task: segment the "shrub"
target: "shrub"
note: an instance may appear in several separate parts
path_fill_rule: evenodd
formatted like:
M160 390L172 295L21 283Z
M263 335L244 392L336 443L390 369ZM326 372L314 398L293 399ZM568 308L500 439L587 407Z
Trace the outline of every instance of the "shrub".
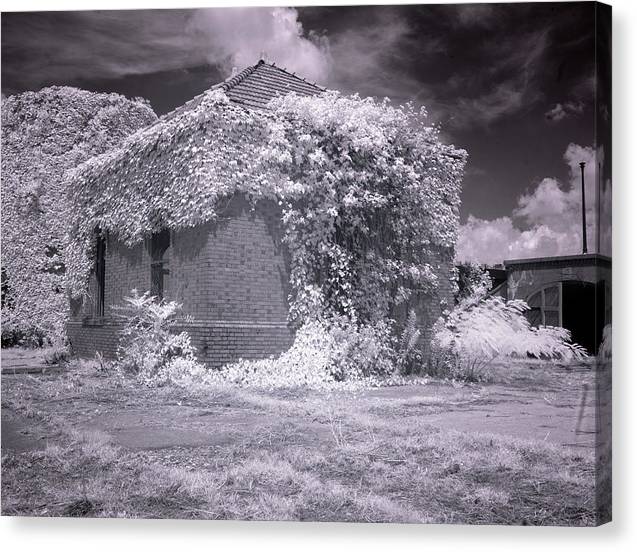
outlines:
M46 351L44 355L44 359L45 364L52 365L57 365L62 363L66 363L70 357L70 353L67 343L59 342L52 345L51 348Z
M167 302L158 300L148 292L141 295L134 288L130 297L124 299L126 305L116 308L119 317L124 323L117 354L119 367L126 372L135 374L139 380L148 385L163 385L170 382L181 383L186 378L202 377L206 369L197 362L195 349L187 332L172 333L171 329L179 322L178 314L182 305L174 301Z
M32 348L41 347L46 344L48 340L46 334L40 329L33 325L23 324L20 320L13 316L13 310L2 308L1 344L2 348L21 346Z
M406 374L418 372L422 363L422 353L418 346L421 337L421 333L417 323L417 317L413 308L409 313L402 333L397 345L396 365L398 370L401 374Z
M602 342L600 345L598 352L598 360L603 363L612 362L612 324L606 324L603 330Z
M2 99L2 146L1 171L2 215L1 219L2 247L2 346L20 345L35 346L49 345L63 338L68 314L68 298L64 291L67 279L67 265L65 247L68 220L66 196L67 188L66 172L94 155L108 151L132 132L155 121L156 117L148 105L129 100L120 95L96 93L68 87L49 87L36 92L27 92Z
M487 270L477 263L466 262L457 266L458 278L458 286L457 301L471 297L484 297L490 291L492 284L492 280Z
M208 383L229 384L260 388L305 387L321 389L339 386L355 385L380 375L386 375L394 369L394 354L391 344L391 334L387 325L383 323L373 325L357 326L341 316L327 321L312 321L305 324L297 331L294 342L290 349L276 358L251 361L244 360L228 365L221 370L210 374L207 379Z
M473 296L463 300L450 312L435 323L432 344L432 358L430 362L430 370L438 375L445 372L453 378L474 381L482 379L486 376L486 371L491 361L500 356L531 357L547 359L578 360L587 356L584 348L570 342L570 332L564 328L546 326L532 327L524 315L529 308L525 302L518 300L506 301L500 297L488 297L482 298Z

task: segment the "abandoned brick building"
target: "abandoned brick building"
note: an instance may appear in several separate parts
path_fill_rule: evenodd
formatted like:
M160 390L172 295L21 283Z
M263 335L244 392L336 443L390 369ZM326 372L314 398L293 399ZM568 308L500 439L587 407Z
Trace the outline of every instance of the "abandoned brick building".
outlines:
M118 320L112 315L112 307L120 304L132 289L150 290L153 295L180 302L191 320L178 328L187 330L198 350L200 360L214 368L235 360L261 358L284 351L292 343L293 333L288 321L289 262L282 240L281 210L274 201L261 200L254 209L243 195L234 193L216 221L181 230L164 230L146 238L143 243L130 247L108 235L98 241L87 301L71 301L71 317L67 327L67 334L74 353L83 356L92 356L98 351L108 357L116 353L119 336ZM305 96L320 95L324 89L272 64L261 61L214 87L223 90L233 105L252 110L264 110L272 98L292 92ZM444 308L452 303L451 261L437 264L441 283L434 295L421 308L422 325L427 333ZM201 104L203 94L161 118L158 124L176 118ZM135 154L134 163L151 163L148 158L159 154L153 151ZM103 179L110 179L115 172L127 169L110 167L104 170Z

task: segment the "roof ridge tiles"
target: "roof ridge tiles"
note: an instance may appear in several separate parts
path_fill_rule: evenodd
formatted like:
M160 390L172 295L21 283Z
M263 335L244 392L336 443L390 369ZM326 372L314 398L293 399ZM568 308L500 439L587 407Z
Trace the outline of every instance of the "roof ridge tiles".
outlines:
M239 94L244 91L242 84L247 88L256 88L251 93L258 97L255 92L259 91L263 93L263 98L258 99L265 104L273 97L293 91L297 93L306 95L319 94L326 91L326 88L309 81L302 76L276 65L276 63L259 59L257 63L249 66L238 73L212 86L205 91L160 117L157 122L167 121L197 107L208 92L219 89L223 90L232 99L233 93ZM235 102L241 105L248 105L244 102ZM253 74L254 78L250 79Z
M280 76L262 73L254 73L259 77L255 77L256 82L260 81L273 87L283 85L287 87L296 87L300 89L308 89L317 93L326 91L325 90L316 85L312 85L306 81L302 81L298 78L294 80L284 78ZM254 79L246 80L246 83L254 84Z
M276 69L281 72L293 77L306 83L311 86L315 87L322 91L326 91L326 88L313 82L309 81L304 77L295 73L296 72L291 72L285 68L278 66L273 62L267 62L263 60L259 60L259 63L256 65L263 65L271 67Z
M241 82L248 76L254 72L261 65L265 63L262 59L257 64L247 67L243 70L234 76L227 79L221 83L221 88L227 91L238 85Z

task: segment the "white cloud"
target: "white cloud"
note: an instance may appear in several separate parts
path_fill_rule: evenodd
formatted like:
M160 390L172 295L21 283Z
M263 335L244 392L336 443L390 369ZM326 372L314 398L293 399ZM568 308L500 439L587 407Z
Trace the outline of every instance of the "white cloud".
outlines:
M524 258L543 256L563 255L572 253L573 235L568 232L559 232L545 225L539 225L527 230L522 230L515 226L513 219L507 216L492 220L479 219L469 215L468 222L460 227L459 237L457 247L457 259L461 261L470 261L488 264L497 264L507 259Z
M557 103L545 113L545 118L549 121L554 122L558 122L566 118L578 115L582 113L584 109L584 104L580 101L568 101L563 104L561 103Z
M497 85L487 94L473 98L460 98L454 108L454 112L452 116L452 125L462 128L477 125L488 125L504 116L516 113L527 103L526 92L526 86L521 84L517 78L509 80Z
M461 226L457 248L457 259L463 261L474 261L491 264L499 263L507 259L576 254L582 252L581 219L581 175L580 162L586 162L584 173L585 183L588 252L596 251L596 221L597 217L596 194L597 164L603 165L604 154L602 147L596 152L593 148L570 144L564 155L564 160L569 168L569 178L565 186L554 178L545 178L529 193L521 195L518 199L518 206L511 215L491 220L479 219L470 215L466 224ZM611 255L611 206L612 186L607 181L600 200L602 226L601 230L600 249L603 254Z
M189 20L185 30L187 35L198 39L193 42L208 61L217 65L232 65L240 69L255 63L262 56L292 71L297 72L312 81L325 82L330 68L330 58L326 44L306 36L298 17L297 9L290 8L238 8L202 10Z

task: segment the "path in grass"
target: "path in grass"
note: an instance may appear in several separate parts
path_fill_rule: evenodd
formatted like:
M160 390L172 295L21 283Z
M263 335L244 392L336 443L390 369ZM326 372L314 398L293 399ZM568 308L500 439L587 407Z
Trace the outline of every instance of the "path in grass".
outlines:
M58 375L3 376L2 397L11 436L12 418L40 444L42 434L48 435L48 447L42 452L29 447L3 458L3 511L34 515L70 515L78 509L86 515L108 515L261 519L299 519L377 521L437 521L485 523L550 523L591 525L596 518L593 454L595 420L594 395L583 390L592 386L591 372L570 373L534 386L498 385L456 387L446 384L385 388L358 393L272 392L173 388L147 389L89 372ZM92 474L79 479L64 482L64 474ZM3 427L3 456L11 448ZM33 465L47 467L35 477ZM50 502L37 497L50 492ZM29 469L24 468L21 458L28 458Z

